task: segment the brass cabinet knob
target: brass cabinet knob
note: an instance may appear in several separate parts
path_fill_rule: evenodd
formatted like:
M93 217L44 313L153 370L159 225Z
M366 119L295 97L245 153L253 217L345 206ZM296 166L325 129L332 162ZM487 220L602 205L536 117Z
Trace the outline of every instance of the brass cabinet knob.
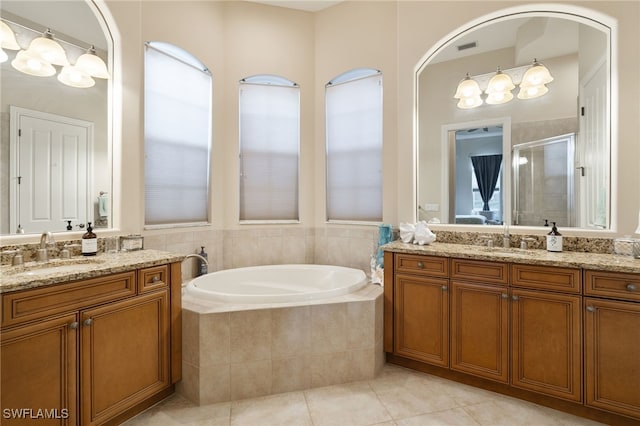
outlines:
M587 306L586 309L588 312L595 312L596 310L597 309L593 306Z
M156 283L161 281L160 277L158 275L154 275L152 278L152 283Z
M633 292L637 290L637 286L635 284L631 283L630 283L626 285L627 292L628 291Z
M77 321L75 321L69 324L69 328L74 330L78 328L79 324Z
M83 323L84 326L91 326L93 322L92 318L88 318L84 320Z
M424 264L423 263L419 261L417 264L417 266L419 269L423 269L424 268Z

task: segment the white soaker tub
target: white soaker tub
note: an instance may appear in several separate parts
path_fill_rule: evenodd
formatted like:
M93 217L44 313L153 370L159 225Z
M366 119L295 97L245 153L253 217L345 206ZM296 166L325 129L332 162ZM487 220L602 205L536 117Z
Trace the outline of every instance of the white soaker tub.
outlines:
M315 300L339 296L357 291L368 283L368 279L362 270L344 267L327 265L295 264L286 265L269 265L222 270L197 277L189 282L186 287L186 294L196 297L220 302L239 303L280 303Z

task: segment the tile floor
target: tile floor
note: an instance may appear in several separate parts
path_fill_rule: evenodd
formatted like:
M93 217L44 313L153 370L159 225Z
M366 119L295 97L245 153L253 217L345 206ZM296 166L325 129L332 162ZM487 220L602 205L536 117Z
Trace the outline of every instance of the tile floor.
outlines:
M376 379L223 403L213 404L198 407L179 395L175 394L143 413L125 423L126 426L220 425L231 426L310 425L314 426L329 425L344 426L353 425L408 426L443 425L533 425L537 426L556 425L599 425L599 423L530 403L396 366L387 364Z

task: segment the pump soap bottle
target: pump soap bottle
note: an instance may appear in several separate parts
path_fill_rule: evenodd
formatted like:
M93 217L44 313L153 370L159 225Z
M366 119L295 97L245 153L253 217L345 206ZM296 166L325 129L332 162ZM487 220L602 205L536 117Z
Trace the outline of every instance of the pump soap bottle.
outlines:
M558 231L556 226L556 222L552 222L553 226L551 232L548 233L546 238L547 244L547 250L551 252L562 252L562 235Z
M92 232L94 230L91 226L91 222L88 222L87 229L86 233L82 237L82 256L95 256L97 253L97 238L96 234Z

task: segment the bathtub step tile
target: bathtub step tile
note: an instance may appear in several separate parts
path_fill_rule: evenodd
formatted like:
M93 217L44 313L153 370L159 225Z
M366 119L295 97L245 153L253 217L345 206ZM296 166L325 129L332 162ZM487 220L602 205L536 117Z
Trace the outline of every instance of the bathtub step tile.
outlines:
M345 383L349 381L350 367L348 352L337 352L339 353L321 354L315 354L310 356L311 386L313 388L321 387Z
M272 380L272 372L271 359L264 361L259 361L240 363L232 363L230 366L231 396L231 400L237 400L258 397L271 394Z
M347 309L345 303L315 305L311 306L311 352L314 354L325 354L345 351L347 348Z
M281 393L309 389L311 386L311 381L310 355L301 356L283 359L272 359L272 388L271 393Z
M198 356L199 363L194 364L203 366L215 364L229 363L231 355L230 352L230 313L226 312L222 313L210 313L200 315L199 331L198 335L199 340L195 343L189 342L182 345L186 347L195 352L199 347ZM186 327L183 319L183 334Z
M234 363L260 361L271 359L271 332L272 326L271 313L271 309L260 309L258 310L238 311L230 313L230 361Z
M274 360L302 356L308 354L311 349L311 306L300 306L296 307L273 309L271 311L271 358Z
M305 398L302 392L292 392L281 394L268 396L249 400L233 402L231 406L231 426L242 425L284 425L309 426L313 425L307 406Z
M346 304L347 315L346 319L347 341L347 349L363 349L373 347L376 339L375 308L376 308L375 301L361 301L359 302L350 302Z

